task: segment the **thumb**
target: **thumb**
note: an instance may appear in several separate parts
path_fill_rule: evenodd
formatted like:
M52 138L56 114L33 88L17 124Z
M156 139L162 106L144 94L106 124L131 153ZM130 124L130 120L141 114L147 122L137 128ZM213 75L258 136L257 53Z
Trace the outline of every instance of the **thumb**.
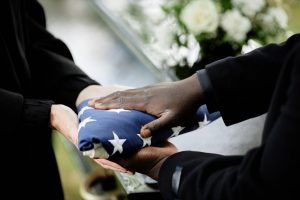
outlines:
M168 113L169 114L165 114L158 118L159 119L154 120L143 126L140 132L141 132L141 136L145 138L152 136L156 132L162 129L169 127L172 120L172 116Z

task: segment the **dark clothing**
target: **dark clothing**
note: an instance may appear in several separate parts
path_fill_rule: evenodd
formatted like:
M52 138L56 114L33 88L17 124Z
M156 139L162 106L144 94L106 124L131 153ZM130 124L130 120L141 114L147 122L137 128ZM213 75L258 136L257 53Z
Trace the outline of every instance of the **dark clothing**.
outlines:
M24 199L63 199L63 195L56 163L51 144L51 129L49 128L50 110L52 103L64 104L74 109L76 99L80 91L89 85L98 83L92 80L73 63L71 54L64 43L47 32L45 28L45 18L43 8L34 0L2 0L0 3L0 80L0 95L1 127L0 131L1 135L2 171L6 175L1 176L2 182L1 190L2 196L5 196L5 192L9 192L9 199L16 199L20 196Z
M227 156L198 152L180 152L167 159L160 170L159 179L160 191L166 199L217 200L272 199L300 199L299 186L300 170L300 35L296 34L280 45L271 44L235 58L229 57L208 65L205 73L199 73L199 79L206 74L208 78L204 84L206 88L210 88L207 103L211 111L219 110L227 126L268 112L263 132L263 140L261 146L253 149L243 156ZM176 166L182 167L181 178L178 191L172 190L172 177Z

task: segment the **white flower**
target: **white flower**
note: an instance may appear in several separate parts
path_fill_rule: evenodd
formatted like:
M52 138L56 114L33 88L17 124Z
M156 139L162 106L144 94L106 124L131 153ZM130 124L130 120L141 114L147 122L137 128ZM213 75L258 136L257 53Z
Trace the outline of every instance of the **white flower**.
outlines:
M143 10L143 12L145 16L146 17L150 20L154 22L158 22L165 19L166 17L166 13L162 10L161 5L157 4L155 6L155 4L153 5L149 5L148 7L144 7Z
M195 62L199 59L200 53L199 55L200 50L200 46L198 42L195 37L191 34L189 34L187 38L187 46L189 50L189 53L187 57L187 62L189 67L192 67Z
M276 7L270 7L264 15L260 16L262 23L263 27L265 28L267 32L277 32L275 31L279 28L282 29L286 29L288 25L288 17L286 13L282 8Z
M243 14L244 14L249 17L254 17L257 13L257 12L261 11L266 4L265 0L232 0L232 2L233 6L239 8Z
M262 46L261 44L256 41L252 39L248 40L248 42L242 46L242 48L241 53L244 54L248 53Z
M174 41L174 39L172 36L173 33L179 28L177 22L176 24L175 20L168 18L167 18L159 23L155 24L156 25L154 29L152 27L153 34L152 32L153 37L153 41L151 42L156 42L160 44L163 49L168 49ZM151 28L150 26L149 29ZM153 24L152 25L153 27Z
M221 21L221 25L222 29L226 32L229 38L237 42L242 42L245 40L246 36L246 34L250 31L251 27L251 23L249 19L241 15L241 14L238 10L234 9L235 10L230 10L224 13L224 14Z
M213 32L217 29L218 23L218 13L215 5L213 1L211 0L196 0L192 1L184 7L180 15L180 19L185 25L190 32L196 35L200 34L201 33L206 33Z

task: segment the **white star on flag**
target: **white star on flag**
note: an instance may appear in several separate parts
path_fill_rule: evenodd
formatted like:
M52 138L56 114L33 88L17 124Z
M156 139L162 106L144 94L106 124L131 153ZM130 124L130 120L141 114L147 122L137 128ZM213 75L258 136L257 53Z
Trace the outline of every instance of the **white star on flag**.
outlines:
M106 111L111 112L115 112L119 114L121 112L130 112L130 110L120 109L111 109Z
M87 123L93 122L97 120L95 120L90 117L89 117L85 119L81 122L80 122L79 126L78 131L79 132L81 128L85 127Z
M146 145L150 146L151 144L151 140L152 136L150 137L144 138L139 134L137 134L143 142L143 146L141 147L145 147Z
M94 109L92 107L86 106L83 108L82 108L78 114L78 118L80 118L83 113L87 110Z
M200 129L201 128L209 124L210 122L211 121L207 120L207 116L208 115L204 114L204 120L201 122L200 120L199 125Z
M119 139L118 135L114 132L113 131L114 139L112 140L108 140L114 147L113 153L111 155L115 154L118 150L119 153L122 153L123 151L123 145L122 147L123 143L127 140L125 139Z
M173 133L170 137L170 138L173 137L180 135L178 134L186 127L176 126L178 127L173 127L172 129Z

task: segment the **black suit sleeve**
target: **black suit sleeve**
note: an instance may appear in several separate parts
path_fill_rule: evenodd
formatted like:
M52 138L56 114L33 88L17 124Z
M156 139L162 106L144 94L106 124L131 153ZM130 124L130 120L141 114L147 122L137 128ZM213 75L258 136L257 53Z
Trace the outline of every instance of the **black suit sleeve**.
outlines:
M19 127L15 125L20 123L22 117L21 115L23 107L23 96L19 94L8 91L0 88L0 93L1 99L0 97L1 113L1 123L3 132L14 132L14 128L15 129Z
M19 138L23 133L24 129L29 130L39 128L45 128L49 127L50 112L51 106L54 102L64 104L69 106L75 110L75 101L80 91L89 85L98 83L90 78L74 64L70 51L64 43L50 34L46 29L44 11L38 2L34 0L30 0L22 2L8 1L7 9L12 9L7 15L11 21L15 26L12 32L7 31L7 33L16 35L16 41L18 44L17 48L10 46L11 49L6 56L11 56L12 60L16 54L23 56L23 62L19 62L18 65L24 64L19 69L29 66L28 73L20 75L20 79L27 78L26 84L31 84L30 92L24 94L17 90L12 90L5 88L0 88L1 122L3 132L10 133L20 133ZM7 137L12 137L12 142L16 136L12 134L6 134ZM19 41L25 41L24 43Z
M90 78L78 67L74 63L70 52L66 45L60 40L51 35L45 28L45 16L42 7L34 0L30 0L27 4L27 16L26 20L28 24L28 38L29 44L28 51L29 63L32 73L32 78L36 89L41 97L49 99L53 99L56 103L61 103L69 106L75 110L75 101L80 91L89 85L93 84L97 85L98 83Z
M292 49L300 43L300 34L296 34L288 39L287 41L281 44L270 44L244 55L236 57L229 57L210 64L206 67L206 71L211 83L212 93L211 98L206 102L210 111L220 111L226 125L233 124L262 114L267 111L275 86L279 73L287 57Z
M50 112L53 101L49 100L24 99L24 98L21 94L13 92L0 88L0 97L1 113L0 117L1 125L1 132L5 133L5 138L10 138L6 141L15 141L16 137L17 137L19 141L27 141L29 137L37 137L32 135L32 133L28 135L23 133L24 129L29 130L32 128L42 128L49 127L50 116ZM37 136L40 138L47 138L47 135L42 134ZM18 136L9 133L17 133L20 132Z
M296 43L298 36L292 38L286 44L291 48L288 55L284 65L288 66L280 76L284 89L282 93L284 96L273 124L272 128L268 129L268 136L260 147L252 149L244 156L227 156L198 152L180 152L168 158L163 164L159 174L159 184L160 190L165 199L204 200L221 200L280 199L300 199L298 184L300 177L300 164L299 160L300 150L299 142L300 138L299 132L300 128L300 59L299 55L300 49L300 44L292 49L290 42ZM172 190L172 184L174 172L177 167L181 167L181 178L178 191ZM256 52L263 53L264 48ZM232 85L233 89L242 85L236 86ZM244 80L240 80L243 86ZM240 75L245 78L241 71ZM232 63L238 62L231 60ZM237 76L232 78L239 79ZM244 110L243 106L240 111ZM283 45L283 48L288 47Z

